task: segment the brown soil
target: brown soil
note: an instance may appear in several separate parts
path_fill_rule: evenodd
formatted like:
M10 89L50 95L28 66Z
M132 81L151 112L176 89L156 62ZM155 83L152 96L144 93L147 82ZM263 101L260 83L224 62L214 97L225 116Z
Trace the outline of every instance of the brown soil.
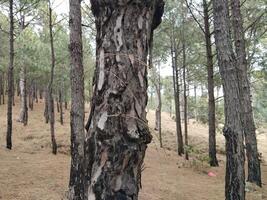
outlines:
M43 102L34 105L34 110L29 112L29 124L25 127L16 121L19 111L19 103L14 107L13 122L14 126L13 131L13 150L10 151L5 149L6 118L6 106L0 105L0 199L7 200L62 200L67 190L69 173L70 158L69 153L69 110L65 111L64 127L60 125L59 120L56 123L56 136L59 147L59 153L55 156L51 154L50 144L49 125L44 123L43 112ZM175 151L176 144L175 129L175 122L169 117L167 113L163 113L162 120L164 149L159 148L157 135L153 132L154 138L147 151L145 162L145 169L142 176L142 183L143 187L140 194L141 200L220 200L224 199L224 170L225 166L224 155L224 139L222 135L218 134L218 148L221 153L218 157L220 161L220 167L216 168L210 168L207 163L207 127L191 121L189 128L190 142L193 146L190 160L186 161L177 155ZM250 192L247 193L247 199L254 200L267 199L267 166L264 162L262 166L263 185L262 189L255 187L249 187ZM264 159L267 160L267 132L263 128L258 136L259 147ZM154 121L154 113L149 111L148 115L149 125L153 131ZM208 172L216 173L217 177L209 177Z

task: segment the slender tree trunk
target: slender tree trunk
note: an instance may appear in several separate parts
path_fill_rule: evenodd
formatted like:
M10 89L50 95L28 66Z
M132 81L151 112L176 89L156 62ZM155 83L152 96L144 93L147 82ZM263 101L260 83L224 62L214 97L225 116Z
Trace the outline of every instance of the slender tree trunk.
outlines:
M70 0L70 44L69 48L70 54L71 76L71 110L70 114L71 138L71 167L70 171L69 192L69 200L84 200L84 183L85 179L84 158L84 144L85 140L84 119L84 78L83 57L81 17L81 5L80 1L74 0Z
M11 149L12 149L12 110L13 90L13 83L14 83L13 79L13 75L14 55L14 27L13 8L13 0L9 0L9 11L10 23L9 42L10 47L9 52L9 58L8 77L8 99L7 118L7 127L6 144L6 148Z
M39 99L41 99L42 101L43 97L43 88L39 88Z
M214 87L214 82L213 75L214 77L213 66L213 57L212 50L211 35L210 31L209 12L209 8L206 0L203 0L204 20L205 39L206 47L207 66L208 76L208 95L209 99L208 106L208 113L209 133L209 160L210 166L214 167L218 166L218 162L216 154L216 127L215 108Z
M2 103L5 104L5 76L3 72L2 79L3 80L2 87Z
M52 24L52 10L50 0L49 1L49 32L50 38L51 56L51 66L50 81L48 87L48 108L50 127L51 136L52 148L52 152L53 154L57 154L57 145L55 137L55 130L54 126L55 120L54 106L53 91L53 83L54 75L55 61L54 46Z
M178 155L180 155L180 156L184 153L183 140L181 124L180 109L180 99L179 92L180 94L178 79L177 60L177 52L175 45L176 46L173 36L171 39L172 46L171 49L172 58L173 72L173 86L174 90L175 106L176 126L177 142L178 148L177 146Z
M162 108L161 93L161 85L160 70L160 66L158 66L158 78L157 78L158 80L156 84L156 91L157 95L158 103L155 114L156 115L155 126L155 131L156 129L159 133L159 140L161 149L163 147L162 143L162 139L161 124L161 112Z
M15 84L16 86L14 78L14 72L13 74L13 81L12 88L13 86L12 91L12 105L15 106Z
M17 85L16 83L17 89L16 88L17 93L17 97L21 96L20 95L20 80L19 79L16 81Z
M63 108L62 95L62 91L60 88L59 93L59 102L60 116L60 122L62 126L64 122L63 121Z
M1 74L3 74L1 71L0 78L0 105L2 105L2 94L3 90L2 86L3 82L3 75Z
M223 83L225 107L225 125L223 132L226 139L226 165L225 188L225 200L245 200L245 181L244 158L244 152L242 120L241 119L242 109L240 103L240 99L239 95L240 93L238 77L238 72L235 67L237 63L233 50L230 31L230 23L228 5L228 0L213 0L214 20L215 42L216 45L219 68Z
M50 109L48 109L49 105L48 94L48 90L46 87L45 92L45 107L44 112L45 122L48 123L49 121L49 114L48 110Z
M24 123L22 124L27 125L28 115L27 99L26 84L26 69L23 65L21 68L20 75L20 89L21 99L20 112L18 120L18 122Z
M256 184L261 187L262 183L261 182L261 170L259 157L258 152L257 143L253 113L251 100L250 83L248 77L248 67L246 55L246 51L244 33L243 22L242 15L240 9L240 0L231 0L233 32L235 44L235 49L237 57L237 63L236 67L238 71L241 101L242 111L242 116L241 114L244 129L246 148L246 152L248 163L248 181Z
M183 93L184 97L184 128L185 144L186 148L185 153L185 159L188 160L189 160L188 149L188 127L187 106L187 91L186 74L186 52L185 41L183 37L183 83L184 89Z
M120 1L116 0L107 2L103 0L91 0L92 10L96 20L97 35L96 42L97 49L96 82L93 100L93 104L89 119L89 129L86 139L86 164L88 175L85 194L88 195L86 199L104 200L105 199L125 199L137 200L141 181L141 168L145 154L145 151L152 138L147 124L145 108L147 103L147 58L152 32L160 23L163 10L163 1L154 0L145 2L137 0L127 1Z

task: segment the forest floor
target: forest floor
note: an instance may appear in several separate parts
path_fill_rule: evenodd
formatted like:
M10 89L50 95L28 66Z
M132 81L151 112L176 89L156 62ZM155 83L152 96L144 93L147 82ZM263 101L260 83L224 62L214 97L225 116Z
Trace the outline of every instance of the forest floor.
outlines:
M10 151L5 149L6 117L6 106L0 105L0 200L58 200L63 199L67 190L70 164L69 147L70 130L69 125L69 110L66 110L64 116L64 126L60 125L59 120L59 116L56 117L56 136L59 147L57 156L51 154L49 125L44 123L43 113L44 105L41 100L39 103L34 105L34 110L29 112L29 124L25 127L16 121L19 111L19 104L17 101L13 113L13 149ZM189 130L189 140L192 147L189 161L186 161L175 152L176 143L175 128L175 123L166 112L162 114L162 119L163 141L164 149L159 148L159 144L156 133L153 131L154 121L154 113L149 111L148 116L149 124L153 133L154 138L147 151L145 161L145 169L142 175L142 188L140 195L140 200L220 200L224 199L224 173L225 167L224 144L224 139L221 134L217 134L218 151L220 154L218 155L220 167L214 168L209 167L207 163L208 159L207 152L208 131L207 126L201 125L190 119ZM256 200L267 199L267 161L267 129L259 129L258 137L259 149L263 156L262 170L263 188L258 188L249 184L247 195L247 200ZM208 172L212 172L217 176L213 177L208 176Z

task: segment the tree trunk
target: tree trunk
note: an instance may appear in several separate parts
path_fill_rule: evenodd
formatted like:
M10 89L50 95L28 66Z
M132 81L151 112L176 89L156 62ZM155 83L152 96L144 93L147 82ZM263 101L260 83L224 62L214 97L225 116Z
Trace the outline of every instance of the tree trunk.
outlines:
M60 117L60 122L62 126L63 124L63 108L62 95L62 91L60 88L59 93L59 103Z
M246 56L246 51L244 33L243 23L242 16L240 9L240 0L231 0L233 32L235 44L235 49L237 57L237 63L236 67L238 71L241 101L242 111L242 116L241 114L244 130L245 139L246 147L246 152L248 163L248 181L256 184L261 187L262 183L261 182L261 170L258 152L257 143L253 113L251 100L250 83L248 77L248 69L247 71L248 66Z
M42 101L43 97L43 89L41 88L39 88L39 99L41 99Z
M13 92L13 83L14 83L13 79L14 51L14 27L13 8L13 0L9 0L9 11L10 23L9 42L10 47L9 52L9 58L8 77L8 99L7 118L7 127L6 144L6 148L11 149L12 149L12 112Z
M203 0L204 20L205 39L206 47L207 66L208 76L208 99L209 97L208 106L208 113L209 133L209 160L210 166L214 167L218 166L218 162L216 154L216 127L215 108L214 87L214 82L213 75L214 77L213 67L213 63L212 46L210 29L209 14L209 8L206 0Z
M173 70L173 86L174 90L175 106L176 125L177 143L178 147L177 148L178 154L180 157L184 153L183 140L181 124L180 109L180 99L179 92L180 94L178 78L177 61L177 53L176 44L173 37L172 36L171 41L172 46L171 49L172 60Z
M184 97L184 128L185 144L186 149L185 152L185 159L188 160L189 160L188 149L188 124L187 119L188 121L187 112L187 91L186 74L186 49L185 44L184 31L183 34L183 66L183 83L184 89L183 93Z
M162 108L161 93L161 85L160 70L160 66L158 66L158 80L156 84L155 82L156 86L156 91L157 95L158 103L155 113L156 120L155 121L155 131L156 129L159 133L159 140L161 149L163 147L162 142L161 124L161 112Z
M5 75L3 72L2 81L3 81L2 84L2 103L5 104Z
M45 122L48 123L49 121L49 114L48 112L49 108L48 110L49 105L48 94L48 89L45 89L45 107L44 112Z
M239 95L240 93L238 77L238 73L235 67L237 63L233 50L230 31L230 23L228 5L228 0L213 0L214 18L214 23L215 39L219 68L223 83L225 107L225 125L223 132L226 139L226 165L225 188L225 200L245 200L245 181L244 158L243 130L242 128L241 113L242 109L240 103L240 99Z
M71 167L70 171L69 192L69 200L84 200L84 183L85 179L84 162L84 143L85 139L84 120L84 110L85 112L84 103L84 72L83 63L82 38L81 15L81 6L80 1L74 0L70 0L70 44L69 48L71 61L70 60L71 72L70 76L71 78L71 110L70 115L71 137Z
M54 126L55 120L54 106L53 91L53 83L54 75L55 61L54 46L52 24L52 10L50 0L49 1L49 32L50 38L51 56L51 64L50 81L48 87L48 108L50 127L51 136L52 148L52 152L53 154L57 154L57 145L55 137L55 130Z
M20 112L18 120L18 122L24 123L22 124L27 125L28 115L27 99L26 84L26 69L23 65L21 68L20 75L20 91L21 99Z
M147 103L147 58L152 32L160 23L163 10L163 1L159 0L155 0L143 2L138 0L126 1L113 0L115 1L91 0L92 8L93 13L96 19L97 34L96 43L97 48L96 53L97 57L96 70L96 84L92 104L93 104L89 119L89 130L86 137L86 165L87 169L86 188L86 199L104 200L105 199L125 199L137 200L141 181L141 169L145 155L145 151L152 138L147 124L145 107Z
M1 71L0 78L0 105L2 105L2 94L3 90L2 86L3 82L3 74Z

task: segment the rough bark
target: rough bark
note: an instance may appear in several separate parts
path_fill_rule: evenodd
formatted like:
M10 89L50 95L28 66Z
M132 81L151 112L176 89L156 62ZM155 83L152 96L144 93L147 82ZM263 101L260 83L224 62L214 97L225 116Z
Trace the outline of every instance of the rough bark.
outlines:
M54 126L55 120L54 106L53 91L54 70L55 66L55 57L54 48L53 33L52 14L52 10L50 2L50 0L49 1L49 33L50 39L51 57L51 64L50 81L48 87L48 108L50 127L51 138L52 148L52 152L53 154L57 154L57 145L55 135L55 130Z
M209 98L208 105L208 114L209 134L209 164L214 167L218 166L218 162L216 154L216 127L215 108L214 87L214 77L213 79L214 74L213 65L213 61L212 46L210 29L209 14L209 8L206 0L203 0L204 21L205 38L206 48L207 65L208 79L208 100Z
M83 62L82 39L81 14L81 5L80 1L74 0L70 0L70 46L69 44L70 57L71 75L70 73L71 81L71 110L70 115L71 137L71 165L69 187L69 199L74 200L84 200L84 183L85 179L84 160L84 144L85 140L84 119L84 75Z
M14 26L13 7L13 0L9 0L9 11L10 23L9 42L10 47L9 50L9 58L8 77L8 99L7 118L7 125L6 144L6 148L11 149L12 149L12 113L13 93L13 88L14 80L13 82L14 55Z
M184 154L184 149L183 140L181 123L180 106L180 92L179 79L177 63L177 52L176 43L173 37L171 39L171 50L172 57L173 75L173 86L174 90L175 108L176 133L177 137L177 151L179 156L182 156L183 152Z
M225 188L225 200L245 200L245 182L244 159L243 129L242 126L241 113L242 109L240 103L240 99L239 95L240 93L238 77L238 72L235 67L237 63L233 50L230 32L230 23L228 5L228 0L213 0L214 22L215 41L219 66L219 70L222 78L224 92L225 110L225 126L223 131L226 141L226 165Z
M147 124L145 108L147 103L147 58L152 31L157 27L160 22L163 11L163 1L152 0L144 2L139 0L125 1L127 0L119 1L91 0L92 10L96 19L97 37L96 39L97 43L96 84L94 88L93 104L89 119L89 130L86 136L86 165L87 169L86 188L87 199L103 200L106 199L126 199L137 200L141 181L141 168L145 154L145 151L152 138Z
M255 183L259 186L263 185L262 184L261 179L261 170L259 157L258 152L257 143L253 113L252 107L251 98L250 84L248 76L248 64L246 56L246 51L244 33L243 22L242 15L240 9L240 0L231 0L232 20L233 33L235 44L235 50L237 58L237 64L236 66L238 71L239 77L239 81L241 101L242 111L242 116L241 114L244 130L245 139L246 147L246 151L248 166L248 176L247 180L250 182Z

